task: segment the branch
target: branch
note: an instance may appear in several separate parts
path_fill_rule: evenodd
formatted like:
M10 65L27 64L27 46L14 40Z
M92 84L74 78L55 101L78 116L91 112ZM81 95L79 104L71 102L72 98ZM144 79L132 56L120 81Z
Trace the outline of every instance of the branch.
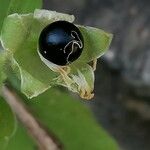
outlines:
M50 136L45 129L42 128L38 122L31 113L27 110L25 105L22 102L22 101L17 95L14 91L10 90L7 86L3 86L2 91L2 95L10 106L15 113L18 118L22 123L32 137L35 141L39 147L40 150L60 150L60 149L57 143L54 141L53 136Z

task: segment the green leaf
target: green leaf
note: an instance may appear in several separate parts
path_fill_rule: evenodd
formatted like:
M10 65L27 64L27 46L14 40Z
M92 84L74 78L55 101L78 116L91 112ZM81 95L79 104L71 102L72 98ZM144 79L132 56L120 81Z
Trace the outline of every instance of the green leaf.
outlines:
M10 108L6 103L4 99L1 96L0 98L0 145L1 149L5 148L7 144L9 139L11 138L15 131L16 127L16 120L13 113L12 112Z
M29 102L26 98L25 101L30 109L34 111L33 115L37 117L38 120L51 132L58 138L63 145L64 146L64 150L119 150L118 146L113 138L112 138L105 132L103 128L99 126L93 117L93 116L87 107L82 104L76 99L75 99L67 93L54 88L53 88L44 93L30 101ZM24 130L25 129L19 128L16 133L16 134L10 142L10 145L9 145L7 150L20 150L20 149L24 150L28 149L29 150L33 150L35 146L34 145L27 136ZM27 145L27 147L22 147L22 145Z
M6 74L4 73L4 69L6 57L6 54L2 51L0 49L0 89L1 87L2 86L4 81L5 81L6 77Z
M17 129L14 135L9 142L5 150L34 150L34 149L36 150L36 147L34 143L30 137L28 136L27 131L23 128L22 124L18 124L18 125Z
M112 40L112 34L104 32L103 30L91 27L78 26L80 30L84 36L84 41L85 45L84 49L85 49L82 54L78 61L78 62L82 61L80 62L89 62L97 58L98 58L104 54L109 47Z
M65 92L61 92L57 89L52 89L41 95L40 96L33 99L33 101L28 101L28 103L34 111L40 120L51 130L52 130L54 134L58 137L63 144L64 144L65 150L117 150L117 146L114 140L111 139L108 135L96 122L93 118L93 117L90 111L83 105L78 101L70 96Z
M0 8L0 31L3 23L4 18L8 16L7 15L14 13L29 13L34 11L34 9L39 8L43 7L42 6L42 0L33 0L35 1L31 0L0 0L0 5L1 3Z
M8 144L8 142L9 140L4 138L2 139L0 139L0 144L1 150L5 150Z
M83 53L79 59L72 64L65 67L57 66L53 64L44 64L46 60L40 57L37 51L38 47L38 38L41 31L45 26L55 21L60 20L65 20L70 22L74 22L74 16L55 12L46 10L35 10L34 14L28 14L24 15L14 14L11 15L6 18L2 31L2 44L4 48L12 53L12 60L14 68L18 68L17 74L19 79L21 80L21 89L24 94L29 98L35 97L46 90L52 86L57 85L61 85L66 87L70 90L78 93L82 98L89 99L93 98L94 80L94 74L93 70L87 63L91 61L95 61L99 57L107 50L110 44L111 38L112 40L112 35L105 32L99 29L88 27L79 26L84 38L85 44L84 48Z

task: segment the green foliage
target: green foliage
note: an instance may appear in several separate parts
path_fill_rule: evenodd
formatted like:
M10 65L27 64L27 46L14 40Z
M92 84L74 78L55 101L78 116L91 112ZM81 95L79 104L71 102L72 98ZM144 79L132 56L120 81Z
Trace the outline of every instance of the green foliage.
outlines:
M33 110L34 115L51 131L55 134L65 147L65 150L111 150L117 150L118 148L114 140L96 123L88 109L75 99L68 94L53 88L44 93L42 93L54 85L61 85L68 88L70 90L77 93L83 98L89 99L93 97L94 81L94 72L92 67L88 63L95 60L105 53L109 46L112 39L112 35L99 29L77 25L82 33L85 41L83 53L79 59L65 68L50 66L46 66L41 60L37 52L38 46L38 38L41 31L46 25L58 20L65 20L70 22L74 22L74 16L66 14L58 13L53 11L34 9L41 7L42 0L0 0L0 20L1 40L4 51L0 51L0 87L6 78L16 87L21 89L21 92L25 94L29 98L33 98L33 101L27 101L26 96L24 99L30 109ZM13 150L32 150L36 148L32 140L28 136L20 124L16 133L12 138L12 136L16 127L16 121L12 112L3 99L0 96L0 149ZM9 143L8 142L11 136L11 139ZM8 148L5 147L8 143Z
M118 148L114 140L108 136L108 135L94 120L92 115L88 109L78 101L64 91L60 91L59 89L55 89L53 88L35 98L34 97L32 101L25 100L29 108L33 110L35 116L47 127L49 131L52 131L55 135L61 141L64 146L64 150L117 150ZM33 150L34 148L34 144L32 144L26 135L25 136L24 130L19 128L16 134L10 142L10 145L8 146L8 150L18 150L22 149L23 150L22 145L26 145L28 146L28 150Z
M15 130L16 126L15 120L16 121L12 112L10 108L6 103L4 99L1 96L0 98L0 144L1 150L6 147L7 144L9 139L13 134Z
M33 10L37 8L41 8L42 2L42 0L0 0L0 31L3 23L4 18L8 16L7 15L14 13L28 13L33 12Z
M21 124L18 124L18 126L14 136L12 137L7 146L5 150L36 150L36 147L32 140L27 134L26 130L23 128Z
M6 58L6 53L3 53L1 50L0 53L0 89L3 83L6 78L6 75L3 70Z
M84 62L88 62L87 63L91 61L96 58L98 58L104 54L109 47L112 39L112 34L106 32L100 29L95 28L91 27L82 26L78 26L84 36L85 50L81 56L78 61Z
M35 1L27 0L0 0L0 32L5 18L8 15L12 13L28 13L33 12L33 10L37 8L41 8L42 2L42 0L33 0ZM2 150L6 148L9 138L11 137L14 132L16 125L16 121L12 112L7 104L6 104L4 99L0 97L0 149ZM8 67L7 65L6 67L6 61L8 57L7 53L4 53L4 51L0 50L0 89L4 81L7 77L5 73L5 72ZM12 36L11 38L13 38Z
M61 85L66 87L70 90L78 93L83 98L88 99L92 98L93 94L94 82L94 74L92 69L87 63L101 56L108 49L110 42L112 38L112 35L105 32L99 29L88 27L79 26L84 38L85 42L85 47L83 53L79 59L70 65L65 70L60 67L56 67L52 66L47 67L41 60L37 52L38 38L41 31L46 25L54 21L59 20L64 20L68 21L73 22L75 16L44 10L35 10L34 14L29 14L23 15L13 14L7 17L4 23L1 36L4 49L10 50L13 54L14 64L19 71L17 71L18 77L21 81L21 91L29 98L35 97L50 87L54 85Z

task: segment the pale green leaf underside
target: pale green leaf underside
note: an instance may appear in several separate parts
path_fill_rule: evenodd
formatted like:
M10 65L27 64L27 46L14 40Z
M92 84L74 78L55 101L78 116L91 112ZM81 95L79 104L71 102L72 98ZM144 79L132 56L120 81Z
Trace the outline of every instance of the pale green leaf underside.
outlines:
M80 62L89 62L96 58L98 58L104 54L109 47L112 39L112 34L104 32L103 30L91 27L78 26L80 30L84 36L85 37L84 40L85 45L84 49L85 49L82 54L78 61L78 62L82 61Z
M84 38L85 43L85 47L81 56L79 59L64 69L58 66L57 71L51 67L47 67L41 60L37 52L38 46L38 38L41 31L45 26L55 21L60 20L65 20L70 22L74 22L74 16L55 12L46 10L35 10L34 14L29 14L23 15L13 14L7 17L4 23L1 36L2 40L3 47L7 50L12 52L14 61L20 73L19 72L18 76L21 80L21 88L22 92L30 98L36 96L44 91L53 85L62 85L66 87L71 91L79 93L82 98L89 99L93 97L92 93L94 86L94 74L92 69L87 63L98 58L108 49L112 36L111 34L106 33L103 31L95 28L79 26ZM71 71L66 71L66 69Z

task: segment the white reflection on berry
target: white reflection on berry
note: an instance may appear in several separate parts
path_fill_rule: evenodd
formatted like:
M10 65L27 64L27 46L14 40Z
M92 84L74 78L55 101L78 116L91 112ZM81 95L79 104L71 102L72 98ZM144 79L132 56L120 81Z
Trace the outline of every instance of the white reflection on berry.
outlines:
M83 48L83 44L78 34L76 33L78 32L72 31L71 30L71 35L74 39L67 44L64 48L63 50L65 54L68 46L69 47L71 44L71 50L68 55L66 59L67 59L67 64L69 64L69 58L72 53L73 53L75 48L74 48L76 44L81 50ZM62 50L61 48L60 50Z

